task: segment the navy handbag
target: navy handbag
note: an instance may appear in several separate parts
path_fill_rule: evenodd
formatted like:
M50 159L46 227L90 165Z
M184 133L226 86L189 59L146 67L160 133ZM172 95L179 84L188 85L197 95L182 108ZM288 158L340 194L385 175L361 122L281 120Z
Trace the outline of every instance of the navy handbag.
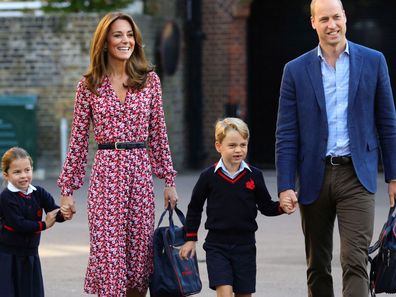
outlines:
M370 288L371 296L375 296L376 293L396 293L396 207L392 207L389 212L388 219L384 225L377 242L369 248L369 255L378 249L379 251L374 258L368 257L371 264L370 273Z
M150 284L150 297L183 297L199 293L203 287L200 279L196 254L194 257L184 260L179 257L179 248L185 243L184 238L184 232L183 227L185 223L185 216L176 206L174 210L169 208L164 211L161 216L157 227L154 232L154 272L151 277ZM169 215L169 226L164 227L160 227L163 219L167 212ZM183 226L179 227L174 225L173 218L173 212L175 212Z

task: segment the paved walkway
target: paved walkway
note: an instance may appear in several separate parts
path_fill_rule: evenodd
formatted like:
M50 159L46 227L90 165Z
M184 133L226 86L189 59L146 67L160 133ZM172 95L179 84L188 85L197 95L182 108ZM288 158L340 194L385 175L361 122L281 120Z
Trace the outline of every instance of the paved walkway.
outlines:
M255 296L283 297L287 296L298 297L307 297L305 281L305 267L303 239L300 226L300 216L298 212L289 216L272 217L258 216L259 229L257 233L257 292ZM40 250L45 287L47 297L69 297L92 296L83 293L83 281L89 253L89 240L86 210L86 198L87 184L74 194L77 201L77 214L73 221L59 224L47 231L43 232ZM198 177L198 171L179 174L176 181L180 200L179 207L185 213L192 189ZM376 201L375 241L387 215L388 207L387 188L381 175L378 180L379 188ZM198 256L203 288L202 292L196 296L207 297L216 295L208 287L204 253L201 240L198 245ZM338 230L335 230L333 270L336 296L341 297L341 286L339 260L339 249ZM163 181L155 180L155 188L157 200L156 220L163 210L162 190ZM264 175L270 192L276 198L276 180L274 171L265 171ZM57 198L59 194L55 180L35 181L35 183L43 186ZM202 240L205 236L205 230L201 227L199 236Z

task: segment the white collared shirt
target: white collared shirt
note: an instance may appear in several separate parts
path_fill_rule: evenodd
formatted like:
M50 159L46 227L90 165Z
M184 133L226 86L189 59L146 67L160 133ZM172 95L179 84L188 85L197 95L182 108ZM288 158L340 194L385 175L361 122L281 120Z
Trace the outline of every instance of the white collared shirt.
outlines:
M8 182L7 186L8 190L10 190L12 192L24 192L22 191L13 185L12 183ZM23 194L27 195L31 194L33 191L38 190L33 185L29 184L28 190Z
M226 175L230 178L233 179L246 168L247 169L250 171L252 171L245 161L242 161L240 165L240 168L233 174L230 173L226 168L223 162L222 163L222 159L220 159L215 168L214 171L215 173L220 167L224 174Z

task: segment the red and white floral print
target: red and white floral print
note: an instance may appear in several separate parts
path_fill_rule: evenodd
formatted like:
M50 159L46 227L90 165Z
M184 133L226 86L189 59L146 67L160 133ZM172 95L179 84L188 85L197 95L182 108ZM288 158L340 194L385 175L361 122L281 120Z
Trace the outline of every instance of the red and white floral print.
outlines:
M161 178L165 178L165 186L173 186L176 173L173 168L166 131L162 102L160 81L156 73L152 72L148 75L146 87L141 90L129 90L124 103L120 102L108 78L104 77L102 84L97 90L99 95L94 94L86 88L83 78L78 84L75 101L74 115L68 154L58 181L62 195L70 195L83 184L87 160L90 123L93 122L93 129L96 142L100 143L129 141L134 142L147 142L149 149L115 150L97 150L93 164L88 193L88 219L90 235L90 254L85 283L85 292L102 296L125 296L127 288L135 288L141 291L147 290L149 277L153 269L152 238L154 227L154 199L152 173Z

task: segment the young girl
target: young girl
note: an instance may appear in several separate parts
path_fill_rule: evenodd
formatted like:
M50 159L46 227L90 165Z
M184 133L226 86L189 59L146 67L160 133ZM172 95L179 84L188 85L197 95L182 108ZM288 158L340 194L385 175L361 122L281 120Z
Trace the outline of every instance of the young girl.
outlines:
M63 218L52 196L47 191L40 187L31 185L33 167L33 162L30 156L23 148L13 147L4 153L1 162L2 173L8 187L2 191L0 197L0 296L34 297L44 297L44 292L40 261L38 253L41 232L53 226L55 221L62 222ZM43 208L46 213L46 220L42 221Z

